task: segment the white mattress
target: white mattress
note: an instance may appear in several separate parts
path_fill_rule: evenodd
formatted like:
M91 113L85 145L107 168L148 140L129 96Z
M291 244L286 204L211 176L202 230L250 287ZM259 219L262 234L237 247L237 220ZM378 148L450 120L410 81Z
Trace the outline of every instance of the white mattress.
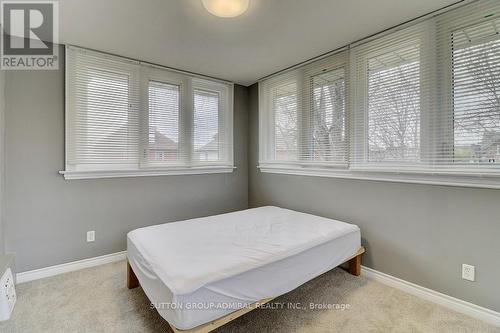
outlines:
M152 226L131 231L127 237L128 259L145 293L163 318L179 329L189 329L218 318L259 300L284 294L319 275L337 266L360 248L360 231L357 226L338 221L276 207L262 207L237 212Z

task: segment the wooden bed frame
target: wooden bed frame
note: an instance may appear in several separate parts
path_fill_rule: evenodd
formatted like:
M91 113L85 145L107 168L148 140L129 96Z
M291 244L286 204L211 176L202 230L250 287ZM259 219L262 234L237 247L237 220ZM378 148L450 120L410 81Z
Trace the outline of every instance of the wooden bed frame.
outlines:
M207 323L188 330L182 330L178 329L169 323L170 326L175 333L208 333L225 324L251 311L260 307L273 300L275 298L267 298L254 303L247 307L239 310L237 310L222 317ZM361 258L365 251L365 247L360 247L360 249L352 256L347 259L344 263L348 263L348 272L353 275L358 276L361 274ZM127 286L130 290L139 286L139 282L128 261L127 262Z

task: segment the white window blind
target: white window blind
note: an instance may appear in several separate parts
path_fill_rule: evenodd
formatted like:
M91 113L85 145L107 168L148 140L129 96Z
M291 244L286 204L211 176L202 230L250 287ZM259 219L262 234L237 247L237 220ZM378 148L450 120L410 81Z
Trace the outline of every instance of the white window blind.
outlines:
M286 73L260 83L261 148L260 155L260 164L279 164L295 166L338 165L344 165L347 161L347 139L346 126L347 54L343 52L327 58L298 70Z
M148 81L148 93L149 109L148 120L149 128L148 143L145 154L148 163L152 165L180 165L185 164L180 149L181 145L180 120L181 101L180 90L180 86L178 85L155 81Z
M478 0L365 40L349 45L347 50L263 80L259 83L260 113L260 169L268 172L274 172L354 178L389 179L417 182L473 184L500 183L500 1Z
M208 165L227 164L227 160L232 160L233 145L232 144L232 117L225 111L232 102L232 97L228 90L227 86L222 85L206 80L200 79L192 80L192 105L193 105L191 142L193 146L192 159L194 165Z
M430 108L435 106L428 93L434 85L431 72L432 62L427 31L429 27L426 22L355 47L352 49L353 71L355 78L354 94L355 98L353 111L355 115L352 162L353 167L370 169L387 168L405 168L413 166L421 166L426 156L425 150L428 146L428 140L422 127L422 122L426 120Z
M409 45L402 45L387 53L368 59L368 160L373 162L382 161L420 161L420 67L419 44L416 42Z
M202 78L122 58L80 48L67 46L66 79L67 102L66 111L66 169L63 173L66 178L82 178L217 172L230 172L233 167L232 140L232 101L233 85Z
M219 160L220 147L219 146L219 106L220 100L218 92L207 91L199 89L194 89L194 134L193 138L194 142L194 159L201 162L214 161Z
M338 68L313 75L310 79L312 98L312 103L310 119L312 126L311 159L314 161L321 161L342 163L346 162L347 143L346 134L346 77L345 68Z
M77 170L115 168L128 168L137 164L138 160L139 126L139 88L137 83L139 73L137 65L97 56L80 51L69 49L67 54L68 80L74 84L68 85L68 109L67 118L68 128L67 163L69 168Z
M500 47L498 31L500 4L494 1L480 1L440 15L413 26L353 48L356 83L355 107L353 111L356 115L352 166L356 168L372 170L378 169L451 172L474 173L481 169L498 167L496 151L496 133L500 131L500 104L496 104L500 77Z
M444 155L445 161L452 158L455 164L470 167L500 167L500 158L497 147L500 143L500 18L494 16L489 19L481 18L478 23L460 22L450 35L452 46L452 65L453 151L449 151L451 156Z
M274 159L278 161L299 161L299 150L298 145L299 127L298 111L299 107L298 102L298 91L297 82L292 81L277 85L272 92L272 101L274 113Z

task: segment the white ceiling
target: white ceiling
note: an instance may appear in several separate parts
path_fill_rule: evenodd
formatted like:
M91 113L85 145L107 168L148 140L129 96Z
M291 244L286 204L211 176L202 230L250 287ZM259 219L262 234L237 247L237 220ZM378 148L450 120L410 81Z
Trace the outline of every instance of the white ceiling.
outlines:
M243 16L229 19L217 18L206 11L199 0L60 0L60 38L62 42L109 52L142 60L225 79L244 85L250 85L262 77L374 33L456 2L456 0L250 0L250 8Z

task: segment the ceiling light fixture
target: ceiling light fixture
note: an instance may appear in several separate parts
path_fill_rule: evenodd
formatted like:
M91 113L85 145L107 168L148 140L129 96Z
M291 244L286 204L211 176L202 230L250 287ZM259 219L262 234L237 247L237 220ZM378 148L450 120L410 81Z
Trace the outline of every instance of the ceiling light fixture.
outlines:
M249 0L202 0L202 2L207 11L216 16L226 18L230 18L238 16L244 13L248 8L249 4Z

